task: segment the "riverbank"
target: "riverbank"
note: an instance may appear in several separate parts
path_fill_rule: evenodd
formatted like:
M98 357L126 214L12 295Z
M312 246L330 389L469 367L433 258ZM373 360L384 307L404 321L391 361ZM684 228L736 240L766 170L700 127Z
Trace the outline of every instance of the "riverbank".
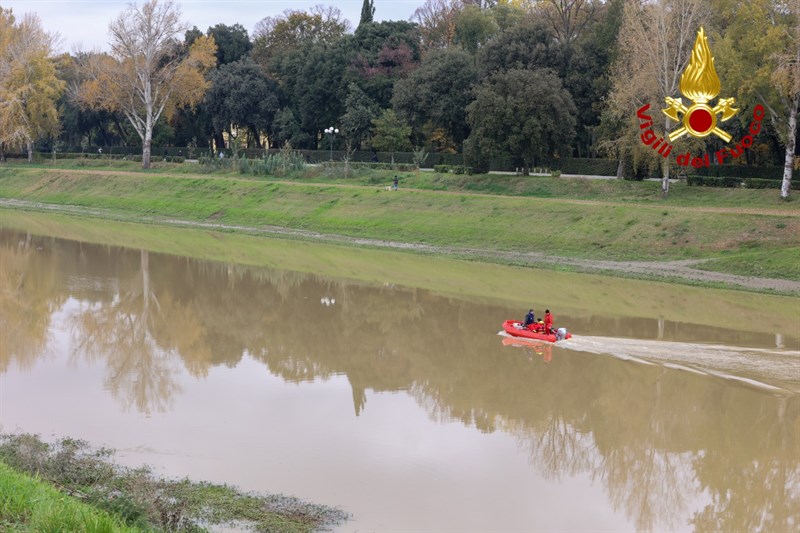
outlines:
M319 174L279 181L226 175L203 175L159 169L146 173L127 170L6 167L0 170L0 194L6 207L52 211L110 219L189 226L259 234L271 234L355 245L385 247L514 264L683 281L693 283L725 284L748 289L795 293L800 285L800 209L792 203L776 201L773 191L696 189L677 183L670 198L659 200L652 195L654 184L509 176L463 177L424 174L404 176L402 190L397 192L363 182L386 179L381 173L354 178L345 183L342 176ZM507 190L516 188L518 196L464 190L479 186ZM709 198L707 203L698 206L699 197ZM425 189L435 184L443 190Z
M33 532L44 531L69 531L87 533L144 533L141 529L126 526L120 519L66 496L51 485L14 470L0 461L0 530L5 531Z
M253 527L260 531L310 532L328 528L348 519L342 510L307 503L287 496L245 494L230 486L181 480L162 480L146 467L131 469L114 464L111 450L91 448L86 442L69 439L48 443L31 434L7 435L0 435L0 531L65 531L87 533L142 533L152 531L209 531L208 526L224 526Z

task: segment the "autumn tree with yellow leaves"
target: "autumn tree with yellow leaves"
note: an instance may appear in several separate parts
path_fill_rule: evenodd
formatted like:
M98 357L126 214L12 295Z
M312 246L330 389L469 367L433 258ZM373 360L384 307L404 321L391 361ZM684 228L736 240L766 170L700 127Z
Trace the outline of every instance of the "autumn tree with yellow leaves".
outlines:
M720 37L718 60L737 92L738 101L749 106L743 116L747 117L755 104L763 105L780 142L785 150L781 197L787 199L790 195L793 170L797 149L798 113L800 109L800 0L713 0L713 6Z
M79 92L79 100L89 107L122 112L141 138L143 147L142 168L150 168L153 128L161 117L170 118L176 109L186 106L194 106L202 100L208 84L204 74L216 64L216 46L212 37L202 36L197 38L187 50L176 37L187 28L180 22L180 11L173 1L150 0L142 5L131 5L109 26L112 54L92 54L86 57L84 64L87 79Z
M54 38L42 29L39 18L32 14L26 14L18 24L11 10L0 8L0 156L5 149L23 148L27 150L28 160L32 162L34 141L55 134L59 131L59 120L56 102L64 89L64 83L58 79L52 53Z

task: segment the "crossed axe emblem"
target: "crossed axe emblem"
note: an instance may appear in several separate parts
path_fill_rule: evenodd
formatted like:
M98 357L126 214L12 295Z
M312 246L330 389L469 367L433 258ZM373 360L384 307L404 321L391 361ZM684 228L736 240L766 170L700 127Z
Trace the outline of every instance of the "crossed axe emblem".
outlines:
M680 98L666 97L665 101L670 107L662 110L665 115L676 122L683 123L681 127L668 134L669 141L673 142L687 133L695 137L702 138L714 133L726 143L731 140L732 136L717 126L717 115L721 113L720 123L726 121L735 115L740 110L732 107L736 98L720 98L716 106L712 108L703 102L696 102L688 108L683 104ZM679 117L678 112L683 115L682 121Z

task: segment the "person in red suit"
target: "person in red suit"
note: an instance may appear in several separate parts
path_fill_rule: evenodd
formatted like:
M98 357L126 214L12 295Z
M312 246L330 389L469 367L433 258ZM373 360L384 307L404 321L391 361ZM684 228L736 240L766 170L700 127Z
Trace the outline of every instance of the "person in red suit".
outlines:
M552 333L553 318L549 310L549 309L545 311L544 320L544 329L545 333Z

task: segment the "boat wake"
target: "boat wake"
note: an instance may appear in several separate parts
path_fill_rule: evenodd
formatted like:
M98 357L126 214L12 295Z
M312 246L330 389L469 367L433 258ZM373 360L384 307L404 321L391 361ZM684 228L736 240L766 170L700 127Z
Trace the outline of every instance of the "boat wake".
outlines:
M657 365L667 368L736 381L757 388L784 394L800 394L800 351L781 349L768 349L641 339L634 339L592 336L574 336L570 339L559 341L556 346L562 349L595 354L603 354L644 365Z

